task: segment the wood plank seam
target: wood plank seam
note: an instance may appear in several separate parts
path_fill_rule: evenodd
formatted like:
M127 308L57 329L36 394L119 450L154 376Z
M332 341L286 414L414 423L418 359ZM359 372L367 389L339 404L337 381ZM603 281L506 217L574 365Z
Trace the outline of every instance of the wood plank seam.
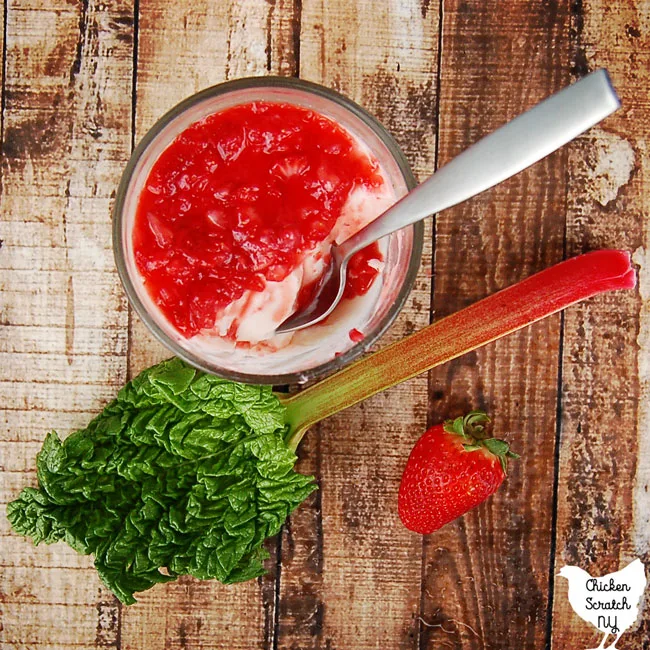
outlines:
M285 533L285 527L290 524L290 516L287 522L282 526L276 538L274 546L275 560L275 578L273 587L273 601L272 605L273 611L273 629L269 631L270 637L265 634L265 645L273 650L278 650L280 623L280 609L283 551L283 537ZM291 76L300 78L300 37L302 13L302 0L293 0L291 24L292 65ZM270 7L267 22L267 44L266 48L267 62L267 72L271 73L273 69L273 49L272 45L273 31L272 27L274 14L277 2L273 1ZM280 62L278 62L278 72L281 72Z
M435 107L436 123L436 133L434 149L434 168L430 171L434 173L439 168L440 152L440 104L442 80L442 69L444 52L443 41L443 33L445 6L445 0L439 0L438 7L438 55L436 81L436 103ZM423 617L425 605L426 591L426 546L425 539L423 536L421 546L420 599L418 613L418 623L416 627L416 637L414 647L420 650L425 650L423 645L424 641L423 630L426 623ZM427 378L427 428L434 424L432 414L432 376L429 371ZM436 223L437 215L434 214L431 235L432 255L431 268L435 270L436 236ZM435 283L432 279L430 290L429 324L436 320L433 307L435 303ZM428 7L428 2L422 4L423 17Z
M560 458L562 435L563 407L563 396L562 391L563 383L564 361L565 313L563 310L560 314L556 403L556 412L553 473L553 485L551 511L551 531L549 555L548 584L548 596L546 618L546 632L545 649L550 650L552 645L553 619L553 605L555 597L555 562L557 547L557 531L560 467ZM564 223L562 249L562 259L567 259L567 220L565 215ZM568 201L569 181L569 167L567 163L565 171L565 214ZM575 9L572 5L569 20L569 40L573 29L572 23L575 15ZM572 68L573 82L578 79Z
M131 146L131 153L133 153L136 143L136 119L137 97L137 74L138 52L139 22L139 0L133 0L132 52L131 98L131 118L130 122L131 136L130 140ZM111 604L104 604L104 608L110 612L114 612L113 616L115 633L115 646L118 650L122 648L122 630L123 604L114 597ZM132 342L131 333L132 308L129 303L127 310L127 321L126 326L127 330L126 365L126 375L127 381L131 379L131 368L129 362Z
M131 107L131 154L135 150L136 144L137 93L137 74L139 43L140 0L133 0L133 42L132 65L132 84ZM127 364L127 380L132 379L131 365L129 361L131 357L132 341L132 331L133 309L129 303L127 311L127 348L126 352Z
M562 388L565 316L563 311L560 316L557 396L553 474L553 490L551 518L551 534L549 560L548 600L546 618L546 632L545 649L550 650L552 643L553 621L553 606L555 594L555 563L557 543L557 529L559 486L560 456L562 427L562 413L563 409ZM565 231L563 258L566 258L566 224Z

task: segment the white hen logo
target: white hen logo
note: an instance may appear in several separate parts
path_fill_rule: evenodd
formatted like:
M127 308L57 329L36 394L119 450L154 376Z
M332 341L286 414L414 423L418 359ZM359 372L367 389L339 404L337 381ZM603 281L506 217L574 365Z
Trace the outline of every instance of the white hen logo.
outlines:
M637 559L619 571L595 579L578 566L564 566L557 575L567 578L569 584L568 599L573 610L582 618L604 633L602 641L596 650L602 650L610 634L616 637L606 650L616 650L616 644L624 632L633 625L638 615L639 603L646 586L645 566Z

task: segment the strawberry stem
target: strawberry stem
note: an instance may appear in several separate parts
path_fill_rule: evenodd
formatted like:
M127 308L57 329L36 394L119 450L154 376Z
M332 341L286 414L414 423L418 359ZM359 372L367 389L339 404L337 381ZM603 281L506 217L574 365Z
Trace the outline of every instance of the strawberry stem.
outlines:
M473 446L475 442L483 437L484 427L484 423L490 423L490 418L485 412L478 410L474 410L463 416L458 417L454 420L446 420L443 426L444 430L464 437L469 440L468 446Z
M464 449L468 452L485 449L498 458L503 469L506 474L508 458L520 458L520 456L510 450L509 443L497 438L487 438L484 423L489 423L490 419L486 413L477 409L464 416L460 416L453 420L446 420L443 425L443 429L448 432L462 437L468 442L463 444Z
M379 392L544 318L577 302L603 292L618 289L629 289L635 286L635 272L631 267L629 253L615 250L600 250L566 260L490 296L352 364L343 370L310 387L285 401L289 428L287 439L288 445L295 450L307 429L317 422Z

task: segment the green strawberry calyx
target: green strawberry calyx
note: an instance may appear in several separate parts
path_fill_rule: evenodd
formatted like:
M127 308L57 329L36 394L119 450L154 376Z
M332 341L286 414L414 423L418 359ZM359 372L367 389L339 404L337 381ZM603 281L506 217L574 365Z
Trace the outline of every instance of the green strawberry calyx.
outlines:
M465 415L445 421L443 427L446 432L462 436L466 441L463 445L466 451L470 452L484 448L497 457L505 474L507 471L508 458L517 459L521 457L510 449L510 444L500 439L488 437L485 431L485 424L490 422L490 418L484 411L474 410Z

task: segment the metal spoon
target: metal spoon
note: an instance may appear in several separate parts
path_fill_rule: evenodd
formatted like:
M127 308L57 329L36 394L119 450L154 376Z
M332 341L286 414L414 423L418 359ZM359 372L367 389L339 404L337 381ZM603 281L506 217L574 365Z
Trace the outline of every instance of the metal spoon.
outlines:
M283 333L302 329L322 321L332 312L341 299L345 288L347 265L351 256L368 245L391 233L468 199L514 175L556 150L599 122L621 106L606 70L600 69L545 100L477 142L439 170L377 218L343 243L332 246L330 266L321 279L317 294L306 308L292 315L277 328L276 333Z

